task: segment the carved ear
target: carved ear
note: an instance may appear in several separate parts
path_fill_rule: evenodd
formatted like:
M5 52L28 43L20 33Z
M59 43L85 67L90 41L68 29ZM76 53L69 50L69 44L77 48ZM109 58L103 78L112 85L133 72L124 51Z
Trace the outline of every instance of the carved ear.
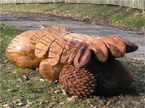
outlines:
M91 57L91 52L89 48L87 47L83 47L85 48L80 49L75 57L73 62L74 62L75 67L79 68L83 67L88 64L89 61Z

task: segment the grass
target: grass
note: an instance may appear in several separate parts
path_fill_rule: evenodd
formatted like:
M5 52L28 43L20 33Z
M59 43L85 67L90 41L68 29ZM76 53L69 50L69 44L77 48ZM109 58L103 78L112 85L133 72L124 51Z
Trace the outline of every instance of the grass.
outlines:
M83 20L87 18L87 19L89 18L92 22L96 22L98 24L103 24L101 23L107 24L121 26L127 26L132 27L141 28L145 26L145 17L144 10L139 10L128 8L117 6L100 5L76 4L9 4L7 5L0 5L0 8L3 9L12 9L22 11L33 11L50 12L51 14L56 13L58 13L62 15L62 16L66 16L71 14L72 17L78 17Z
M145 26L145 18L136 16L134 17L128 17L126 18L123 13L119 12L120 13L117 13L109 17L112 19L116 22L118 22L120 24L124 24L130 26L137 27L141 27Z
M9 42L10 44L10 41L14 38L16 34L18 34L22 32L22 30L18 30L18 29L6 26L2 24L0 24L0 51L1 49L0 54L0 61L5 59L5 57L4 52L8 44Z
M92 16L100 12L101 11L97 8L92 8L94 9L89 9L84 11L84 14L88 15L92 15Z
M104 97L94 96L93 98L85 99L79 99L68 101L70 97L66 95L64 95L58 86L57 82L54 83L48 82L41 77L38 71L39 70L33 70L20 68L16 67L9 62L6 58L4 52L8 44L15 36L23 31L13 27L6 26L2 24L0 24L0 28L1 50L0 48L1 54L0 52L2 59L1 58L0 71L1 73L0 78L0 108L27 108L25 107L34 108L46 108L50 107L71 108L82 108L87 107L85 108L95 107L104 108L108 107L115 108L120 108L125 107L130 108L135 107L139 108L143 108L144 104L144 100L143 100L145 96L144 93L144 89L145 83L140 80L144 78L145 73L145 69L143 61L134 60L127 58L121 58L118 60L124 61L134 73L135 78L127 94L122 94L118 96L110 97ZM108 102L112 103L108 106L107 104Z

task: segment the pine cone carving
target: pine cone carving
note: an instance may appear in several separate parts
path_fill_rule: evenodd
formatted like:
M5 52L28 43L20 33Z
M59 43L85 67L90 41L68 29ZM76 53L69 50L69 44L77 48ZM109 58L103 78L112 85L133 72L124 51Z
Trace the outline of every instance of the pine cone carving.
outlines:
M98 62L93 63L93 62L87 67L85 68L77 69L72 65L65 65L60 73L59 80L60 85L68 94L77 96L81 98L84 97L89 97L93 95L110 96L117 95L125 91L133 80L133 73L122 63L117 60L111 59L113 60L108 60L106 63Z
M97 79L98 81L97 73L94 72L84 68L78 69L74 67L76 66L70 65L65 65L61 71L60 73L59 80L60 86L62 86L62 87L68 94L80 97L80 98L85 97L89 97L94 95L96 91L97 85Z

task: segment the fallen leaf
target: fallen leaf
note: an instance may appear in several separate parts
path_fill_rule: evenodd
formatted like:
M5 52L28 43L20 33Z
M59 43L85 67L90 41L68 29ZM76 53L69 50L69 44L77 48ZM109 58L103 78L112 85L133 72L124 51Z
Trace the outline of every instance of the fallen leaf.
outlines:
M56 103L57 102L51 102L48 106L48 108L52 108Z
M75 96L70 97L72 98L68 98L64 101L59 103L60 104L56 107L59 107L70 102L73 102L79 97Z
M21 102L20 103L19 101L18 106L23 106L25 104Z
M67 95L64 89L61 90L64 95Z
M31 103L28 99L27 101L27 105L32 105L32 101Z
M15 89L11 89L13 88L6 90L9 92L15 92L19 90Z
M9 104L6 104L2 106L5 108L10 108Z
M111 101L109 100L106 105L109 106L111 103Z
M29 77L25 75L22 76L22 77L24 81L29 80Z
M50 87L49 90L51 91L55 91L53 90L55 89Z
M12 73L14 74L18 72L14 71Z
M5 99L1 99L0 102L1 103L5 101Z
M72 98L67 98L66 100L67 104L69 102L73 102L79 97L75 96L70 97Z
M90 103L89 108L98 108L96 107L91 104Z
M61 92L60 90L53 91L55 92L53 93L57 94Z
M39 79L40 82L45 82L47 80L43 79Z

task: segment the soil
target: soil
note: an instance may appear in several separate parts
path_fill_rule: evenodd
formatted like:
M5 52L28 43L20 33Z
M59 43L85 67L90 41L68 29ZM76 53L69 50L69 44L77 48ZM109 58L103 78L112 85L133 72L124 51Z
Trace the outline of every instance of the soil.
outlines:
M58 25L65 26L71 30L72 31L78 33L82 33L92 35L107 36L112 35L116 35L122 37L131 41L135 43L139 46L139 49L137 51L130 54L126 54L125 56L126 56L133 59L143 60L145 63L145 36L142 32L133 30L126 30L121 28L115 27L102 26L88 23L88 22L77 21L70 18L58 17L48 14L39 13L33 12L35 13L26 12L22 12L1 10L0 19L1 23L3 23L7 25L14 26L20 29L27 30L35 29L39 29L41 26L42 25Z

